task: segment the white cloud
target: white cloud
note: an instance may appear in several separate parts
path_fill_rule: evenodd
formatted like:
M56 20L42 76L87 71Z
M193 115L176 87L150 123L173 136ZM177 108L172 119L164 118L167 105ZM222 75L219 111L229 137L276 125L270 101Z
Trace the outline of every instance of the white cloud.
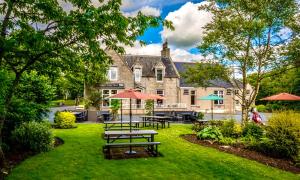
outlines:
M138 13L139 12L140 12L145 15L150 16L156 16L154 17L160 16L161 12L159 9L153 7L147 6L145 6L137 10L129 12L124 12L124 15L129 17L133 17L137 15Z
M122 10L127 12L128 11L134 11L138 9L140 9L145 6L149 6L159 8L159 9L165 6L167 6L175 4L182 3L186 2L186 0L170 0L172 1L164 0L122 0Z
M152 55L159 56L161 55L162 45L158 43L156 44L151 44L144 46L142 46L136 41L133 47L125 47L126 52L127 54L138 55ZM173 61L184 61L188 62L193 61L202 61L205 59L202 55L198 54L193 54L188 51L183 49L175 48L171 47L171 57Z
M199 11L198 7L208 2L203 2L195 4L190 2L188 2L179 9L173 12L171 12L167 15L166 19L172 21L175 28L174 32L165 28L161 33L162 39L168 39L168 41L171 45L187 49L194 47L200 42L203 36L204 32L203 27L212 20L212 14L208 12L203 10Z

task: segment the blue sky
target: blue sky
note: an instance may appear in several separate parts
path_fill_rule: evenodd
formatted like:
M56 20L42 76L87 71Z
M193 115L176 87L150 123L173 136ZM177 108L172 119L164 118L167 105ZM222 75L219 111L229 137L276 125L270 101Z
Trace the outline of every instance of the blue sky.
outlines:
M200 42L204 31L202 27L206 25L212 19L208 12L198 10L198 7L203 3L202 0L174 0L170 1L164 0L123 0L122 11L129 16L134 16L139 11L147 15L160 15L161 17L172 21L176 31L172 31L165 29L161 26L157 28L149 28L144 35L139 38L139 40L143 40L148 45L141 47L137 41L135 46L126 48L127 54L160 55L161 45L167 38L171 51L171 55L174 61L198 61L204 58L199 53L196 47Z
M140 37L139 39L144 41L148 44L153 43L161 43L162 41L162 39L160 35L160 31L164 30L163 29L163 27L161 26L157 28L149 28L144 35L145 36ZM171 12L175 11L177 10L187 2L189 2L198 3L202 1L200 0L193 0L195 1L190 1L180 2L175 4L167 5L167 4L162 7L161 12L161 17L164 18Z

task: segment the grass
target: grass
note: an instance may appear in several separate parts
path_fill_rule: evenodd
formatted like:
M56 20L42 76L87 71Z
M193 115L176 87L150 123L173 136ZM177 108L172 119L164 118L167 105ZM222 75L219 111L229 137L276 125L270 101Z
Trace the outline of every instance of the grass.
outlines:
M249 160L209 148L190 143L180 138L180 134L191 133L191 125L172 125L170 128L159 130L155 140L162 142L158 150L163 154L163 157L119 160L105 160L102 151L102 146L105 142L101 137L103 129L101 124L81 124L75 129L70 129L64 130L60 129L54 130L54 134L64 139L65 144L49 152L40 154L29 159L14 168L8 179L20 179L24 180L29 179L173 179L235 179L300 179L300 176L271 167Z
M59 107L60 105L60 103L62 103L66 106L75 106L75 100L74 99L72 100L57 100L51 101L50 106L53 107ZM78 103L81 105L84 103L82 102Z

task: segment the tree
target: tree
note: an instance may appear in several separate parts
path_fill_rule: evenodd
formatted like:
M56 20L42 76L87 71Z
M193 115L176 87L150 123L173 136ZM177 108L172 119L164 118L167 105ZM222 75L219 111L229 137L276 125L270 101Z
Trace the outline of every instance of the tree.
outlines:
M2 129L5 125L7 112L11 104L16 88L19 84L23 74L32 70L36 70L38 74L49 74L56 76L55 69L73 69L78 63L82 65L96 65L102 69L103 73L110 62L110 57L106 55L105 49L111 49L120 53L124 53L123 45L132 45L138 36L142 35L147 27L152 26L157 26L161 23L170 28L172 23L165 21L161 22L161 18L148 17L140 13L135 17L126 17L120 12L121 0L109 0L107 1L99 0L98 6L93 5L90 0L66 0L62 1L54 0L43 0L37 1L29 0L25 1L9 0L5 0L0 3L0 16L2 17L0 23L0 67L13 73L13 81L8 85L8 89L2 100L3 104L2 114L0 116L0 145L2 142ZM62 8L61 3L68 3L73 8L70 10L66 10ZM0 166L3 167L4 155L0 146Z
M224 65L217 63L197 63L192 66L189 66L185 67L186 69L181 75L185 80L186 82L191 84L195 84L195 86L200 86L207 87L212 84L210 80L217 79L221 79L229 81L229 71Z
M296 22L296 15L299 10L295 0L275 0L271 1L263 0L209 0L209 4L199 7L213 13L213 20L205 26L206 32L198 48L205 55L213 55L215 59L226 65L236 65L242 77L242 85L235 80L235 84L243 93L239 96L242 106L242 121L244 125L248 120L248 112L251 105L255 102L261 83L269 69L287 64L286 58L282 53L286 51L282 46L289 43L293 37L289 35L280 37L280 33L288 29L289 24ZM253 90L248 98L246 94L246 87L249 82L248 77L250 72L256 74L253 85Z

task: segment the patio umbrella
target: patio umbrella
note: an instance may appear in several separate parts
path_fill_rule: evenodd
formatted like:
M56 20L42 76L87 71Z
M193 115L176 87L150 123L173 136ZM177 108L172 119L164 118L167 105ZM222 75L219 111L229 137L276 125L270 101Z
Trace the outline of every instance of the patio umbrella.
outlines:
M293 95L288 93L279 93L279 94L267 97L266 97L260 100L276 101L300 101L300 96Z
M223 98L218 96L219 95L211 94L210 95L199 98L197 99L202 100L211 100L211 115L213 121L213 101L218 100L223 100Z

